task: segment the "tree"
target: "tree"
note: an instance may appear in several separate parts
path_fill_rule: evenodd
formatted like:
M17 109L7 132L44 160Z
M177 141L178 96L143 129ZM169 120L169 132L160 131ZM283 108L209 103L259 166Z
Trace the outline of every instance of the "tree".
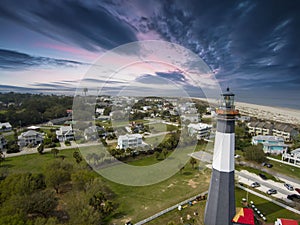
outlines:
M105 157L105 153L103 152L102 151L99 155L101 160L103 161L104 157Z
M190 161L190 165L191 163L193 170L195 167L195 163L196 165L197 161L195 158L191 158Z
M37 150L39 154L43 154L44 148L44 144L42 143L38 146Z
M164 150L163 148L162 153L164 157L165 160L168 154L168 152L165 148Z
M90 165L92 158L93 160L93 154L92 153L88 153L86 156L87 161L88 159L88 161Z
M298 136L293 137L293 142L292 149L300 148L300 134L296 135Z
M181 163L178 165L179 173L182 174L182 172L184 169L185 168L183 164Z
M44 217L46 217L54 211L58 204L58 200L55 196L53 192L48 190L47 190L35 192L31 195L23 196L17 199L16 206L27 215L40 215Z
M86 93L88 92L88 88L85 87L83 90L83 91L85 95L86 98Z
M89 203L89 198L87 198L87 194L84 192L70 192L72 193L68 193L68 197L66 199L66 208L69 216L69 220L68 223L74 225L90 224L88 225L96 224L101 224L101 216L100 212L96 211Z
M81 155L78 151L74 151L73 156L78 164L83 160Z
M94 163L96 163L98 165L101 158L100 155L99 155L95 153L93 153Z
M1 167L1 163L5 160L5 156L3 152L2 151L1 149L0 152L0 165Z
M78 171L77 171L71 175L71 179L74 186L79 190L84 190L85 192L87 191L87 187L91 184L95 177L93 173L89 171L85 170L80 170Z
M113 203L111 201L107 200L106 196L101 192L97 192L99 193L94 194L90 200L89 203L94 209L94 210L98 211L105 216L110 214L114 209Z
M59 150L55 148L51 149L51 152L55 158L56 158L59 152Z
M55 189L56 193L59 193L60 186L68 181L72 180L71 179L71 174L72 168L73 168L71 164L56 161L54 163L50 164L49 165L47 169L46 178L45 180L48 187L51 187Z
M266 161L266 157L264 152L262 148L262 144L257 144L259 145L252 145L245 148L244 155L246 160L254 161L258 163L261 163Z
M156 151L154 154L155 158L158 160L160 156L160 153Z

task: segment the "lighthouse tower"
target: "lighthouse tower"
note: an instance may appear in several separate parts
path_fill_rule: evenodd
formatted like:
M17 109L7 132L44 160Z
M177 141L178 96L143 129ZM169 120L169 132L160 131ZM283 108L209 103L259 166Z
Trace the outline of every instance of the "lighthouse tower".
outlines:
M211 181L208 196L205 212L205 217L204 221L205 225L230 225L232 220L235 215L235 204L234 181L234 160L235 138L235 118L238 114L238 112L234 106L234 94L229 91L228 87L225 93L221 94L221 103L217 111L217 129L215 137L214 150Z

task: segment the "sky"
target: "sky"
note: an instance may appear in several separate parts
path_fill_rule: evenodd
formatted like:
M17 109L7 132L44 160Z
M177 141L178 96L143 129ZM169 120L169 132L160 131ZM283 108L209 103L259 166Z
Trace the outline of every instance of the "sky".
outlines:
M140 93L144 90L149 90L149 94L154 91L150 88L155 87L155 93L171 93L168 87L173 86L185 92L191 96L200 96L199 88L207 85L202 83L208 75L224 90L228 85L235 94L238 101L267 105L300 109L300 5L300 1L264 0L252 0L220 1L213 0L161 1L141 0L67 1L3 0L0 6L0 92L9 91L43 93L64 93L73 94L83 80L84 86L92 83L102 90L114 90L114 93L124 93L124 88L131 91L135 89ZM138 50L122 52L123 57L110 57L112 61L106 61L105 67L110 67L126 68L118 71L118 75L112 75L103 69L101 75L91 73L99 64L103 66L103 58L110 52L132 43L151 40L168 42L181 46L202 59L207 66L202 68L197 77L194 72L190 80L191 64L187 65L186 53L181 61L180 54L176 61L171 52L161 52L161 48L154 47L151 54ZM138 51L140 62L132 65ZM171 54L174 60L168 61L164 54ZM145 62L149 58L154 61Z

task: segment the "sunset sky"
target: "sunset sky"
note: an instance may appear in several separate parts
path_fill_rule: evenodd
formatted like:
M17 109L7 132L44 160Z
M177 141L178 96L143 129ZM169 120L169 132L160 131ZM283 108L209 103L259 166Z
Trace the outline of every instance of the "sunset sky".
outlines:
M150 40L160 40L174 43L188 49L200 57L208 66L222 88L229 86L236 94L239 101L300 109L300 1L265 0L229 1L200 0L174 1L131 1L119 0L107 1L37 1L33 0L25 1L4 1L0 4L0 25L1 29L0 42L0 91L63 93L72 94L80 80L85 78L90 68L108 51L121 45L137 41ZM144 64L136 72L136 76L133 80L152 77L159 79L169 80L173 83L191 89L193 85L188 80L185 75L175 68L171 67L156 66L143 70ZM113 88L118 89L119 80L115 78ZM190 94L197 96L194 91Z

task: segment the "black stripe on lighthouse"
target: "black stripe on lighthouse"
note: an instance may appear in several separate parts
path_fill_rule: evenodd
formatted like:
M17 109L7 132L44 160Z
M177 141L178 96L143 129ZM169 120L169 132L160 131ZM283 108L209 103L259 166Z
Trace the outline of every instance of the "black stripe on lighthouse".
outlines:
M235 214L235 204L234 181L234 148L235 136L234 131L235 123L234 119L226 118L219 116L217 122L217 130L215 138L214 152L212 174L208 198L205 211L205 225L230 225L233 223L231 221Z

